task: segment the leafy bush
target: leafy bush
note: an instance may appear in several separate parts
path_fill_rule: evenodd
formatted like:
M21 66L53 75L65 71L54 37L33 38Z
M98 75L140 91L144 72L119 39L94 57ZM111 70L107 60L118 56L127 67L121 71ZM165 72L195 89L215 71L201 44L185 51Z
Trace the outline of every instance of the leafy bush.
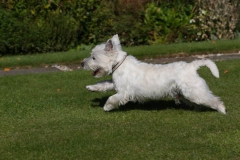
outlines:
M151 32L152 36L151 43L168 43L175 42L177 41L186 39L191 26L190 20L192 19L193 15L192 11L193 9L192 5L188 5L186 6L182 3L178 1L176 1L173 6L171 5L166 6L159 4L161 5L159 5L155 3L149 3L145 12L145 24L151 27Z
M31 0L27 1L19 0L7 0L1 1L0 12L0 54L12 54L59 51L62 51L75 48L78 49L85 45L91 45L103 42L114 34L119 34L122 44L127 46L157 43L170 43L184 41L207 40L214 36L218 38L233 38L240 29L239 12L239 2L236 0L231 1L231 3L227 0L218 1L210 0L211 1L203 0L199 1L195 0L135 0L70 0Z
M215 37L218 39L232 39L236 36L234 34L237 24L238 22L239 24L239 4L238 0L231 0L233 1L225 0L218 1L212 0L202 0L200 1L199 2L199 15L196 16L196 20L198 23L198 32L199 38L204 39L211 39Z
M144 19L143 14L144 16L145 5L149 0L138 0L134 1L128 0L116 0L114 1L106 0L101 2L99 5L94 4L93 10L90 11L87 21L81 22L82 26L87 26L87 28L80 29L81 34L81 38L79 39L79 43L89 44L94 43L94 44L106 41L106 39L111 37L114 34L119 34L122 44L127 46L134 45L144 44L148 44L148 27L143 23Z
M106 0L102 2L97 6L95 8L91 13L91 17L85 23L88 28L83 30L85 34L79 39L79 42L84 44L104 42L108 38L115 34L119 34L122 44L127 46L143 44L148 44L148 28L143 22L144 18L143 17L145 8L145 4L150 0L138 0L134 1L128 0L119 0L111 1Z
M115 16L113 10L110 6L111 2L110 4L106 1L104 1L97 5L95 4L91 4L94 5L93 9L88 13L86 18L85 21L81 21L80 24L82 26L80 30L80 32L79 43L84 44L97 44L97 43L106 41L106 38L109 38L114 33L113 26L113 22L115 18Z
M113 4L114 6L114 12L116 16L116 17L114 25L114 31L120 35L121 41L123 45L127 45L128 46L133 45L137 45L148 44L149 35L150 31L150 27L145 24L144 23L144 13L146 8L146 4L152 1L150 0L134 0L136 1L128 0L118 0Z
M19 0L13 1L8 0L4 2L3 1L0 10L0 54L13 54L43 52L58 51L62 51L67 50L76 46L79 36L79 30L81 27L80 22L85 19L83 15L85 10L82 10L78 8L80 5L78 1L67 1L63 0L57 1L39 1L41 0L33 1L17 1ZM88 0L84 0L86 1L81 1L81 4L84 4L88 6L89 5L84 3Z
M1 34L0 39L0 54L10 54L29 53L59 51L67 50L74 46L75 41L76 43L76 38L78 26L76 21L71 17L67 15L55 15L49 14L47 18L38 18L37 20L33 20L29 18L27 18L20 20L12 15L11 12L6 11L1 9L0 12L0 30Z

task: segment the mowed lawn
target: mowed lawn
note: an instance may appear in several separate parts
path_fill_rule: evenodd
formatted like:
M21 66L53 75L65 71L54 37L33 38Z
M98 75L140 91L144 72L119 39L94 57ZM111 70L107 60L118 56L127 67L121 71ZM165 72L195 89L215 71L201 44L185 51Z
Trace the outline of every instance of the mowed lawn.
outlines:
M91 71L79 71L24 75L16 76L0 77L0 159L88 159L240 159L240 106L239 102L240 96L240 60L216 61L220 71L220 79L215 78L211 73L209 69L205 67L199 68L199 73L206 81L213 93L221 98L224 102L228 111L227 115L223 115L215 111L209 110L198 112L184 105L175 105L174 101L167 99L155 102L149 102L144 104L130 103L113 112L104 112L102 108L108 97L115 92L97 93L90 92L85 89L86 84L91 84L110 77L99 79L94 79L91 75Z

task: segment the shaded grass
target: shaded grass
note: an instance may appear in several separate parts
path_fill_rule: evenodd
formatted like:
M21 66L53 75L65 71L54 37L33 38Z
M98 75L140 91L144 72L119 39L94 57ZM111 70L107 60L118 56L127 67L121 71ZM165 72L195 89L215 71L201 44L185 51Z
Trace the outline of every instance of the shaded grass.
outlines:
M225 61L217 62L220 72L220 80L213 77L208 69L204 67L199 70L199 74L206 80L213 93L221 97L225 104L229 113L225 116L217 112L213 111L196 112L184 105L176 106L173 101L169 100L148 103L144 104L130 103L113 112L104 112L102 107L108 97L115 92L97 93L88 92L84 87L88 84L96 83L100 79L95 79L90 76L91 73L87 71L79 71L44 74L12 76L0 78L0 95L1 99L0 108L0 151L1 159L238 159L240 155L239 151L240 143L240 116L240 107L238 98L240 94L239 87L240 76L239 72L240 64L240 60L231 60ZM229 73L224 74L225 69Z
M125 47L122 49L129 54L141 59L148 58L153 58L171 56L187 56L197 54L202 54L230 52L240 51L240 38L238 39L231 40L211 41L200 42L184 43L180 43L165 45L138 46L134 47ZM10 56L2 57L0 59L0 68L4 68L9 67L9 68L22 67L29 67L29 66L33 67L46 65L50 65L55 63L66 64L79 63L85 58L89 56L91 50L87 50L83 51L71 51L67 52L47 53L31 55Z

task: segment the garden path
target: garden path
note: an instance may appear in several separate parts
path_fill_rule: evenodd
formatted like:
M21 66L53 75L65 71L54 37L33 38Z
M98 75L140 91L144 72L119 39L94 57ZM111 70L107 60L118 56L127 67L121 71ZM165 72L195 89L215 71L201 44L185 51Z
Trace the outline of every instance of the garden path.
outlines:
M66 66L60 65L56 65L48 66L37 68L33 68L7 69L7 68L0 70L0 77L4 76L19 75L28 74L47 73L65 71L78 70L82 69L81 68L80 62L79 64L70 65L72 64ZM214 61L228 60L233 59L240 59L240 51L237 53L229 53L219 54L199 55L195 55L187 57L178 57L164 58L146 59L142 60L148 63L162 64L174 62L179 61L183 61L190 62L197 59L210 59Z

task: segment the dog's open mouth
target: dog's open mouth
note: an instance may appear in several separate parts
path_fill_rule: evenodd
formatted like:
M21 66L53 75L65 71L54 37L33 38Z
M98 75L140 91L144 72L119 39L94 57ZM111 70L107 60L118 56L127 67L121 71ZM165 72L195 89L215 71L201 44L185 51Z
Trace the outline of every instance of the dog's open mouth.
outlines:
M96 76L100 70L99 68L95 70L91 73L93 74L91 75Z

